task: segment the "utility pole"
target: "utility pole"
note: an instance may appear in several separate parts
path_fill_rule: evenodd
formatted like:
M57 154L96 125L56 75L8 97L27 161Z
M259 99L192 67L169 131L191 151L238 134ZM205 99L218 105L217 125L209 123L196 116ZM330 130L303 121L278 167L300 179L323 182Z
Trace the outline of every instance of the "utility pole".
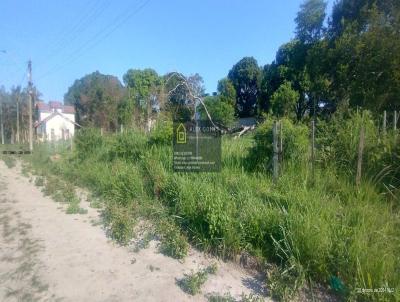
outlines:
M29 121L29 150L32 154L33 148L33 139L32 120L32 93L33 95L32 86L32 63L30 59L28 62L28 101Z
M3 115L3 104L1 99L0 101L0 123L1 139L1 144L5 145L4 144L5 142L4 139L4 132Z
M18 145L20 142L20 131L19 114L19 104L20 94L19 92L17 97L16 104L16 128L17 126L16 141Z

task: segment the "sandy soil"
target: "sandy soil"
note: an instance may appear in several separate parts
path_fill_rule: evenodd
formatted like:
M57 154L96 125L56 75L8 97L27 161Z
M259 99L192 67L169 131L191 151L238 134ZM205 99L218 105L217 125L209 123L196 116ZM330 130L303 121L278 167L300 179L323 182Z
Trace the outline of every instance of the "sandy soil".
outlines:
M208 257L192 249L183 263L158 253L157 242L152 241L150 247L135 253L127 247L121 247L109 240L101 226L92 222L100 220L97 210L90 208L87 202L82 201L81 206L89 211L84 215L67 215L61 205L44 196L26 177L22 176L18 167L9 169L0 160L0 301L177 301L207 301L207 295L214 293L223 294L228 292L237 299L242 293L246 294L262 292L262 282L232 263L225 263ZM176 281L192 270L196 271L214 262L218 263L218 271L216 275L210 275L200 294L193 297L185 293L176 285Z

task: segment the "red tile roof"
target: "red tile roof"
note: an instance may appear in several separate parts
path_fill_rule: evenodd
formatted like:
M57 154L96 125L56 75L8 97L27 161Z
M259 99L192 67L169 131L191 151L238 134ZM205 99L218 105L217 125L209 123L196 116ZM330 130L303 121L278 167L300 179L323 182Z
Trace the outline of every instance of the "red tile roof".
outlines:
M42 102L38 102L37 101L36 106L40 112L50 112L54 110L52 109L61 109L63 113L70 114L75 114L75 110L74 106L66 105L62 105L62 103L57 101L50 101L49 104Z
M50 101L49 104L50 108L53 109L61 109L63 105L62 104L61 102L57 101Z
M65 113L73 114L75 113L75 109L74 106L64 105L62 108L62 112Z
M36 106L38 109L38 110L43 111L50 111L50 108L49 104L47 104L43 102L38 102L37 101Z

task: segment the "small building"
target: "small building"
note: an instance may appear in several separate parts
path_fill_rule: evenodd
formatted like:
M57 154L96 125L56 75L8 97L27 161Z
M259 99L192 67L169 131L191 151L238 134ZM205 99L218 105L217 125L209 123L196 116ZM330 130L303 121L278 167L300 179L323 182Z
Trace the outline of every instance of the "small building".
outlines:
M73 106L64 105L60 102L54 101L50 101L49 103L39 102L36 103L36 120L34 125L37 138L40 141L48 141L67 140L73 137L75 132L75 127L81 127L75 121L75 110Z

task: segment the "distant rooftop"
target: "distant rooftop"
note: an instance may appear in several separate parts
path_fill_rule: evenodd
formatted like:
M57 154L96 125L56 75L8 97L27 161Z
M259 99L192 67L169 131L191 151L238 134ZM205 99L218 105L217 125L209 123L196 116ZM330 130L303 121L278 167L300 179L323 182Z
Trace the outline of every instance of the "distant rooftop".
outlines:
M53 112L57 109L60 109L62 113L73 114L75 114L75 110L73 106L67 105L63 105L61 102L57 101L50 101L49 103L39 102L36 103L36 105L37 109L41 112Z

